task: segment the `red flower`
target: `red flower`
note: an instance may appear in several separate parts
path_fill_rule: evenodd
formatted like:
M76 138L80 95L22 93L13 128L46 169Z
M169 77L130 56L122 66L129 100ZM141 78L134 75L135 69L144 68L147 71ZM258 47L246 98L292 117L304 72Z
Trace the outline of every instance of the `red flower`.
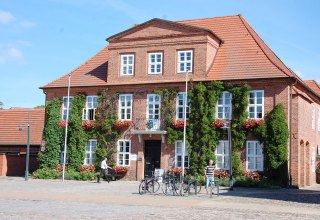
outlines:
M229 177L229 175L228 171L224 170L219 169L221 170L216 170L214 174L214 176L220 179L223 178L223 179L227 177Z
M263 119L249 119L245 121L244 124L243 124L245 128L249 130L254 128L259 127L263 125L265 123Z
M180 175L182 172L182 168L181 167L177 167L172 169L172 173L174 173L176 175ZM186 173L186 168L185 170L185 175Z
M128 168L123 166L114 166L111 168L117 172L115 173L122 174L126 174L128 170Z
M60 172L63 171L63 165L59 165L61 164L57 165L56 170ZM69 167L65 166L65 170L67 170L67 168Z
M82 122L82 126L87 130L90 130L94 128L94 121L88 120Z
M132 125L132 121L124 120L117 120L114 125L116 128L121 129L125 129L131 126Z
M58 126L62 128L66 128L66 124L67 125L66 121L62 121L58 123Z
M90 165L82 165L80 169L80 172L95 172L95 168L93 164L88 164Z
M254 171L248 171L244 173L244 175L247 179L248 178L255 180L260 180L262 179L262 175L258 172Z
M173 128L178 130L179 129L184 129L184 120L173 120L172 122L172 126ZM187 120L186 122L186 126L190 125L189 124Z
M221 128L225 125L226 121L222 119L216 119L216 120L212 122L212 127L216 129L220 129Z

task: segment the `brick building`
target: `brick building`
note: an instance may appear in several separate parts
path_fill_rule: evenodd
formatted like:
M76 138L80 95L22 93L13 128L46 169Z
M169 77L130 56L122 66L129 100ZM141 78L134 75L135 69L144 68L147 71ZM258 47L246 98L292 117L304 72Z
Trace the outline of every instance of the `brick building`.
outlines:
M126 120L132 120L133 126L126 131L118 142L117 163L121 165L129 166L128 179L140 179L149 171L155 168L162 168L167 169L171 166L181 166L181 140L176 140L175 144L166 144L166 131L163 127L160 116L161 102L161 97L152 93L155 89L176 88L180 91L176 101L176 119L182 118L183 112L181 105L184 100L184 84L186 70L190 69L190 77L195 82L201 82L217 80L235 83L246 83L251 86L249 112L249 117L259 119L272 110L277 103L283 103L285 110L290 131L290 139L288 143L289 157L289 172L292 178L292 185L303 186L315 183L315 174L316 156L320 143L320 86L314 81L304 81L286 66L266 44L241 15L179 21L175 22L158 19L153 19L112 36L107 39L109 44L89 60L71 72L71 96L84 91L87 95L87 103L84 112L94 112L97 105L97 95L106 88L119 93L119 119ZM245 150L242 160L244 168L248 170L263 170L263 156L262 147L257 140L249 138L246 143ZM48 101L57 96L66 102L68 79L68 74L42 87ZM219 105L221 112L216 116L223 118L232 106L230 104L230 94L224 91ZM87 149L92 150L96 140L92 139L88 143ZM222 149L228 145L226 141L220 140L218 148ZM94 119L94 114L85 113L83 119ZM216 154L219 158L224 158L229 155L225 152ZM65 117L66 107L62 104L62 118ZM220 164L221 168L226 167L223 159ZM248 155L248 149L254 153ZM145 126L151 121L151 126Z
M44 115L45 109L11 108L12 109L0 110L0 176L24 176L26 164L27 140L27 135L28 115L30 112L30 150L29 171L32 172L38 168L37 154L39 152L42 141L42 134L44 126L44 121L45 117Z

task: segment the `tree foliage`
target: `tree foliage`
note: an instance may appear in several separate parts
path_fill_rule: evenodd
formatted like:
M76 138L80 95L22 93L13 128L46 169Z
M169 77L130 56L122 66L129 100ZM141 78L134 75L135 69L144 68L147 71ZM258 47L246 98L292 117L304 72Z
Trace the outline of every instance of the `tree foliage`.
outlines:
M85 105L86 98L84 94L79 94L75 96L74 97L72 101L72 110L70 114L69 129L68 153L69 164L68 162L69 169L77 170L80 169L80 168L84 161L85 157L85 147L88 139L88 135L87 134L82 126L82 115L83 109Z
M39 153L38 158L40 164L40 168L56 168L60 161L60 150L62 146L62 144L63 130L57 125L60 121L60 109L61 101L57 98L56 98L49 102L48 103L46 109L46 119L44 131L44 139L46 143L45 151Z

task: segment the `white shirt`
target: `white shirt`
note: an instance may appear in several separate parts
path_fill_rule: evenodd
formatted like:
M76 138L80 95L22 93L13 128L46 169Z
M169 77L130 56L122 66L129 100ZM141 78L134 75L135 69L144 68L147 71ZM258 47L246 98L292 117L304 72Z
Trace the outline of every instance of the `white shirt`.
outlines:
M106 162L106 160L103 160L101 163L101 169L107 169L109 167Z

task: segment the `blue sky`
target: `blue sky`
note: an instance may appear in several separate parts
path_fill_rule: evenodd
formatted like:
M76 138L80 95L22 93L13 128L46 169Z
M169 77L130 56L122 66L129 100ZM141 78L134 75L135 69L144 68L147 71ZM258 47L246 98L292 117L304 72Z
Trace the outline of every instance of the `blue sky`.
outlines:
M118 0L30 0L26 1L16 0L0 0L0 99L4 104L4 108L17 107L33 107L44 104L45 96L39 87L51 81L72 70L92 56L107 44L105 39L136 24L144 22L155 17L170 20L178 20L220 16L227 15L242 14L266 42L287 65L304 79L316 79L320 84L320 46L319 42L320 30L320 1L314 0L292 0L288 1L270 0L266 1L250 0L199 0L195 1L181 0L142 1Z

